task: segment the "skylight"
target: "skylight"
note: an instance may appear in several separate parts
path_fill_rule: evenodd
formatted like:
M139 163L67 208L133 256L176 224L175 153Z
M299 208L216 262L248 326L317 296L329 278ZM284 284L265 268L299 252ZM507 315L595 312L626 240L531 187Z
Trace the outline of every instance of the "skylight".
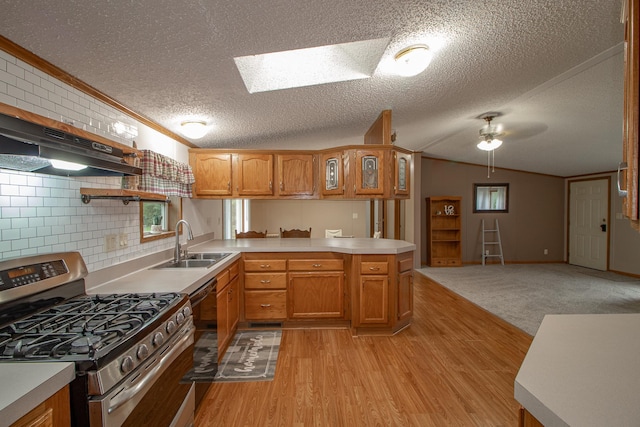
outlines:
M253 93L308 86L367 78L372 76L389 42L388 38L376 39L332 45L263 54L237 57L234 60L249 93Z

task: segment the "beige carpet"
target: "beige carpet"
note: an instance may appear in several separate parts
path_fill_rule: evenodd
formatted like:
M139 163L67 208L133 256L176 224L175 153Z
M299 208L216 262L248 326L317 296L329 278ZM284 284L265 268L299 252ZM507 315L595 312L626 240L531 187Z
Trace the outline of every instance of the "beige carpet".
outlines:
M483 265L467 265L462 267L440 268L422 268L417 271L534 336L545 314L590 314L613 313L640 313L640 279L608 272L604 272L566 264L505 264Z

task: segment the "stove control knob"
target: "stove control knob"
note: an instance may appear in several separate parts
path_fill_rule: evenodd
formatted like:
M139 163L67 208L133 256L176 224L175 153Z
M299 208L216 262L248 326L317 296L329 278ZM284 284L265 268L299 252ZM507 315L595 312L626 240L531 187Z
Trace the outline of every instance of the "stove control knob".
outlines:
M184 308L183 312L185 317L187 317L191 315L192 314L192 310L190 306L188 306Z
M149 354L149 350L147 345L145 344L143 344L139 346L136 352L136 355L139 360L142 360L146 358Z
M166 325L166 332L170 335L174 333L176 329L176 324L173 320L169 320Z
M178 325L182 324L185 320L185 314L184 316L183 312L179 312L176 316L176 322Z
M121 367L121 371L126 374L132 370L133 370L134 366L134 362L131 356L127 356L122 360Z
M157 347L163 344L164 340L164 336L162 332L159 332L155 333L152 340L152 344L156 347Z

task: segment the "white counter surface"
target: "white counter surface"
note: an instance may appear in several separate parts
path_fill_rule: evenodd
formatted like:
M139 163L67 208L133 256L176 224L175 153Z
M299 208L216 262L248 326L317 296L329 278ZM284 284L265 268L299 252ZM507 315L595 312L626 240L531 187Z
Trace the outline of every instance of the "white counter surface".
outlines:
M398 254L415 250L415 245L404 241L388 239L354 238L289 238L285 239L277 238L212 240L189 247L189 253L229 253L233 254L209 268L154 269L149 266L140 266L139 270L110 281L86 288L86 293L93 294L140 292L167 292L192 293L234 261L240 258L242 252L333 252L351 254Z
M398 254L415 250L415 244L400 240L386 239L358 238L261 238L253 239L212 240L193 247L189 251L196 252L212 252L230 250L242 252L332 252L351 254Z
M591 315L546 315L537 332L515 380L514 393L516 400L546 427L561 426L640 426L640 314L595 314Z
M0 427L8 426L19 419L73 380L75 376L74 363L60 362L39 363L0 363L0 381L2 385L0 389Z

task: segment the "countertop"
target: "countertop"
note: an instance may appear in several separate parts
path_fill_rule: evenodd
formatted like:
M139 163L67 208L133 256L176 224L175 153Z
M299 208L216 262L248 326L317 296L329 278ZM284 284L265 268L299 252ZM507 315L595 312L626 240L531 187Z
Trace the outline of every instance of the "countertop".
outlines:
M74 364L67 362L41 362L36 363L0 363L0 378L2 382L0 389L0 426L5 427L13 423L50 397L74 379L75 375Z
M211 240L189 247L189 253L218 253L229 252L230 256L208 268L155 269L147 266L113 280L87 287L87 294L141 292L165 292L192 293L241 256L241 252L331 252L351 254L399 254L415 250L415 245L406 241L387 239L357 238L261 238L253 239Z
M515 379L514 390L515 399L545 426L640 426L640 314L594 314L590 315L549 315L545 316Z

